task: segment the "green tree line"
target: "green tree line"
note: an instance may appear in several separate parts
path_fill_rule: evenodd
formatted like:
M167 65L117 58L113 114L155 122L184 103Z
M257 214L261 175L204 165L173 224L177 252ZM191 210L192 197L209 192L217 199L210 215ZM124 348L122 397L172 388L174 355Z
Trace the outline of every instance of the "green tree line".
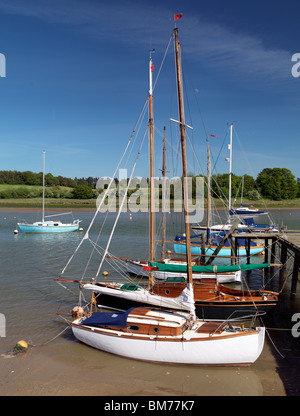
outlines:
M300 197L300 178L295 179L295 177L289 169L285 168L264 168L258 175L256 179L249 175L239 176L232 174L231 182L232 190L232 198L238 197L237 198L243 197L246 199L257 200L261 197L271 200L280 200L295 199ZM224 196L228 198L229 194L229 174L219 174L217 175L212 175L212 191L214 196L220 197Z
M256 179L249 175L238 176L234 174L231 175L232 195L232 199L242 197L246 199L257 200L261 197L272 200L283 200L300 198L300 178L296 178L289 169L283 168L264 168L258 175ZM49 173L45 175L45 198L63 198L90 199L97 196L96 186L98 178L91 177L75 179L59 176L56 177ZM16 187L9 187L0 191L0 198L37 198L42 196L42 173L36 173L29 171L22 172L16 171L0 171L0 184L15 185L20 185ZM213 197L228 198L229 190L229 174L214 174L211 179L211 188ZM128 192L128 196L136 190L131 188ZM118 197L118 180L115 179L117 190ZM172 198L172 188L171 190L171 200ZM194 180L195 176L191 175Z
M43 178L42 172L38 173L35 173L31 171L26 171L22 172L14 170L15 171L0 171L0 184L23 185L42 186ZM95 189L98 178L89 177L87 178L78 178L72 179L67 177L59 176L54 176L50 173L45 174L45 186L60 186L73 188L77 185L85 185Z

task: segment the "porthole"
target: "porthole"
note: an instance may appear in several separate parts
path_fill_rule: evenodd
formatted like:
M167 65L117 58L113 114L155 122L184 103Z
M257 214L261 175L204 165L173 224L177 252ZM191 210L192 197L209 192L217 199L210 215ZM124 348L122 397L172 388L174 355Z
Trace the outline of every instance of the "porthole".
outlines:
M128 329L134 331L139 331L139 326L135 325L129 325Z
M169 290L165 290L165 294L168 295L170 294L170 291Z
M154 327L153 330L154 333L159 333L159 328L158 327Z

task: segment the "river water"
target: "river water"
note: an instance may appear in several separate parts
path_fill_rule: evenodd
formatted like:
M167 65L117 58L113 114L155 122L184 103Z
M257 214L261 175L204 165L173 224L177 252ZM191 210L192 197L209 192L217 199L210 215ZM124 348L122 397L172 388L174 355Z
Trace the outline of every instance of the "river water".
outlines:
M61 272L82 239L83 233L49 234L13 234L18 220L34 221L40 217L37 212L0 212L0 244L1 268L0 309L2 324L0 343L0 395L24 395L28 396L51 395L144 396L277 396L300 395L300 367L299 340L297 331L291 334L292 316L300 310L300 295L291 302L288 291L290 283L288 279L279 305L274 312L265 322L268 334L263 352L258 361L248 368L196 367L176 366L145 363L113 356L81 344L74 339L64 317L58 316L56 312L70 312L78 301L78 285L65 283L63 287L54 280ZM146 213L129 214L122 213L110 246L110 252L116 256L146 260L148 251L148 222ZM101 257L96 249L91 262L91 271L84 271L93 246L88 240L83 243L64 274L65 278L80 279L84 272L87 279L97 270ZM300 209L271 210L272 219L280 226L285 224L289 230L300 229ZM91 239L98 242L98 247L105 247L116 214L108 214L107 225L103 227L100 237L98 233L102 226L105 214L100 214L90 234ZM182 232L183 226L178 216L169 214L167 218L167 241ZM117 269L105 262L98 277L103 280L102 271L108 271L107 280L123 279ZM81 227L86 230L94 214L90 212L77 212L73 217L82 219ZM15 355L11 351L19 340L25 340L30 345L26 353ZM160 228L158 224L156 238L160 241Z

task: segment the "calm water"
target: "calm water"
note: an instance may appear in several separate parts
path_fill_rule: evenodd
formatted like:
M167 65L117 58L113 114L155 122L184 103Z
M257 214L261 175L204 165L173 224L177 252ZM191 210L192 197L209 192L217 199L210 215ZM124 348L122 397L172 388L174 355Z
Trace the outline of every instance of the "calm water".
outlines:
M277 353L269 339L259 360L249 368L191 368L142 363L116 357L92 349L75 341L70 331L64 331L67 322L56 316L56 312L69 312L78 302L78 288L76 284L65 284L66 290L52 279L59 275L81 240L83 233L51 234L13 234L18 219L32 221L38 218L38 213L0 212L0 227L1 267L0 312L6 316L6 336L0 339L0 394L20 394L37 395L41 394L158 395L300 395L299 369L300 363L298 339L292 337L290 331L269 331L272 340L284 358ZM146 214L133 214L132 219L127 213L121 215L110 250L113 255L138 259L147 259L148 247L148 223ZM291 315L299 310L299 298L290 303L288 294L283 294L282 304L265 325L280 328L291 328ZM66 278L81 279L92 248L91 242L85 241L65 273ZM284 224L289 229L300 229L300 209L286 210L271 210L272 219L280 226ZM177 215L168 215L168 241L184 230ZM30 343L29 351L23 356L9 358L7 354L21 338ZM105 247L115 215L111 213L98 241L98 247ZM82 220L81 226L86 230L94 213L78 213L73 216ZM119 272L106 262L101 270L109 271L108 280L120 279ZM96 250L92 259L92 270L85 273L88 279L97 268L102 258ZM90 235L96 242L104 217L101 213ZM156 238L160 240L160 228L158 224ZM89 389L88 382L94 380L94 387Z

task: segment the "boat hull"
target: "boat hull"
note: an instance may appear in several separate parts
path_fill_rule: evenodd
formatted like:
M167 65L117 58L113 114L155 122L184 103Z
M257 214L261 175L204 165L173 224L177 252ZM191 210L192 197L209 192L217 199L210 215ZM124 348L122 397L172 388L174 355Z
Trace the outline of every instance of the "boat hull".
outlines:
M199 278L209 278L209 279L218 277L218 282L222 283L241 282L241 276L242 274L240 270L239 271L226 273L193 273L192 276L194 279ZM142 277L149 278L149 272L142 269L149 264L145 262L133 261L126 261L126 271L130 274ZM153 270L153 275L156 280L165 280L168 278L187 278L187 274L182 272L173 272L159 271Z
M231 337L216 338L212 336L205 339L197 340L183 341L179 338L168 340L159 340L155 337L145 339L120 335L118 337L116 333L109 334L95 328L89 328L82 325L77 325L73 323L72 330L75 337L80 341L94 348L123 357L138 360L170 364L199 365L250 365L257 360L262 351L264 343L265 332L264 327L250 334Z
M42 226L27 224L19 224L18 222L18 226L22 232L29 233L56 233L71 232L78 231L79 227L78 223L73 225L55 226Z
M174 246L174 252L182 254L186 253L186 246L185 244L181 244L175 243ZM263 252L264 248L263 244L258 246L250 248L250 255L257 255ZM220 256L226 256L230 257L231 255L231 248L229 247L222 247L218 254ZM202 250L201 245L197 246L195 245L191 245L191 254L200 256ZM247 256L247 251L246 247L239 246L237 250L237 255L240 256ZM206 247L205 250L205 255L214 255L214 253L217 248L218 247Z
M256 314L257 312L262 313L268 313L277 305L276 301L268 303L259 302L254 305L253 302L246 302L242 303L232 302L209 302L195 301L195 306L196 316L200 319L208 319L216 321L222 321L230 318L234 319ZM97 302L99 306L119 310L126 310L132 307L145 306L154 306L149 298L149 303L147 302L136 301L133 299L129 299L125 297L121 297L100 293L102 294L97 295Z

